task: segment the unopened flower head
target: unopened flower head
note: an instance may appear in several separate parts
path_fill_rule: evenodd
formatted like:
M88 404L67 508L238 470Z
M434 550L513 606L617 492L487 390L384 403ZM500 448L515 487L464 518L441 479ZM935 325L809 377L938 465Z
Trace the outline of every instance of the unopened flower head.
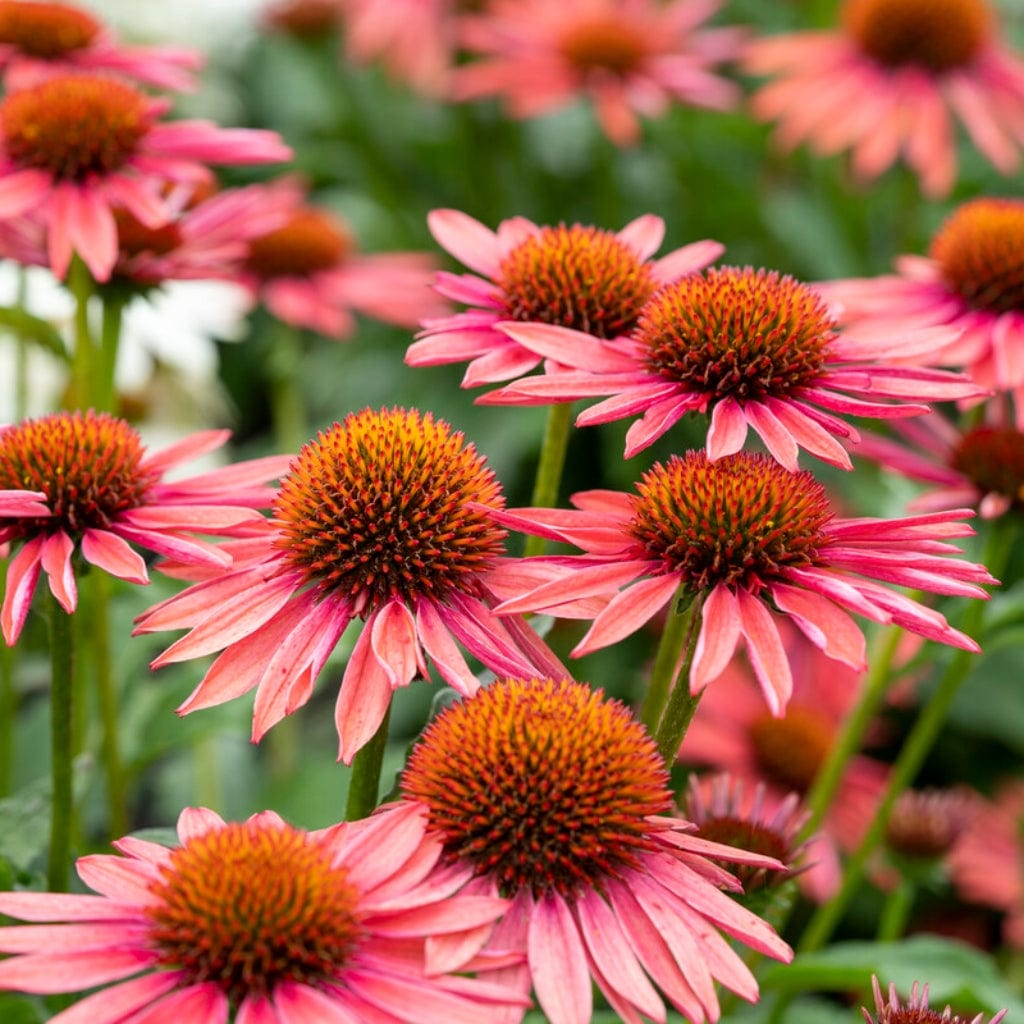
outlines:
M712 977L749 999L757 992L751 975L710 926L714 926L776 958L788 958L788 950L763 922L735 904L715 884L736 890L736 880L705 857L760 867L776 866L774 859L693 837L682 820L667 816L672 807L667 771L652 739L625 706L587 685L564 678L501 679L461 703L448 706L430 723L411 754L400 781L404 799L429 809L429 827L440 836L449 865L468 867L476 878L467 889L510 897L513 903L490 942L496 948L522 949L529 961L519 971L521 981L533 983L541 1007L554 1022L590 1019L592 978L615 1008L660 1019L665 1011L646 974L691 1021L718 1016Z
M396 807L365 821L311 833L292 827L268 810L240 823L226 823L210 810L190 808L178 820L179 846L171 849L129 836L114 844L123 856L93 855L78 860L81 879L102 895L0 893L0 912L32 922L68 922L11 926L0 929L0 949L16 954L0 963L0 988L54 994L108 985L53 1018L115 1024L138 1014L159 1021L196 1020L225 1024L230 1019L271 1019L286 1024L336 1017L398 1023L407 1019L408 1000L415 999L418 1020L442 1024L454 1014L492 1013L518 1001L514 993L489 984L427 971L426 941L456 929L485 925L499 917L505 903L446 897L419 884L423 868L438 858L441 845L424 838L425 816L415 807ZM402 934L402 956L393 955L394 929ZM61 951L71 945L85 956L70 957Z
M229 560L218 548L190 534L231 533L249 523L263 521L256 509L269 505L274 491L265 484L285 470L286 460L271 457L238 464L220 471L175 482L163 482L166 470L224 445L228 431L200 432L159 453L146 452L136 431L125 421L107 414L90 411L52 414L0 429L0 543L11 542L19 549L10 562L2 613L3 632L9 646L18 640L41 569L46 572L51 590L67 613L74 612L78 600L72 561L77 551L90 564L132 583L149 582L145 563L128 542L194 565L223 566Z
M189 627L192 631L156 659L154 666L224 650L180 712L217 704L256 688L253 739L308 700L316 678L346 627L355 617L366 620L343 677L335 710L341 758L348 762L373 735L383 719L393 690L428 672L427 657L448 683L466 695L480 686L459 648L459 643L495 672L564 671L556 658L522 621L495 617L489 578L502 562L505 529L492 518L505 502L495 477L463 435L428 413L397 408L354 412L305 445L284 477L267 528L249 539L229 571L187 574L199 583L139 617L139 631ZM231 602L232 615L209 614Z
M643 306L662 284L705 266L722 252L722 245L709 241L697 242L652 261L665 233L662 220L651 215L638 218L617 232L582 224L538 226L522 217L503 221L495 232L457 210L434 210L427 220L437 242L481 276L440 273L435 286L443 296L476 307L452 316L424 321L424 329L406 355L407 364L421 366L470 360L462 386L490 383L526 374L545 358L520 345L503 330L507 324L548 325L586 334L596 356L603 342L616 340L634 329Z
M909 399L956 398L979 393L968 379L944 372L877 363L879 354L947 342L956 332L907 332L895 339L889 330L839 332L834 314L814 290L790 277L762 269L723 267L684 276L656 291L644 306L628 339L612 350L594 354L575 330L507 326L506 333L539 355L563 364L556 373L516 381L483 398L492 404L537 404L603 395L613 396L580 414L577 425L601 423L643 412L627 433L627 458L651 444L689 412L710 413L707 453L713 459L739 451L752 427L778 462L795 470L800 446L837 466L852 468L847 453L836 438L856 439L856 430L833 413L880 417L911 416L926 411L924 406L903 404Z
M1001 41L994 5L984 0L845 0L836 30L801 32L758 40L748 48L744 62L748 71L775 77L753 97L754 113L763 120L778 122L776 138L786 149L805 141L823 156L851 149L855 176L870 181L902 157L919 178L923 192L932 198L946 195L955 184L957 169L953 117L962 123L975 146L1003 174L1013 174L1019 166L1021 139L1013 114L1024 98L1024 63Z
M612 644L638 629L681 592L702 602L701 625L689 679L694 694L723 672L742 637L773 715L783 714L793 681L774 612L788 616L824 653L857 669L864 666L864 637L845 610L885 623L893 622L931 639L975 650L975 642L952 628L939 614L878 583L874 579L940 593L986 597L979 584L994 582L984 567L949 557L960 550L941 541L974 532L957 520L972 513L963 509L902 520L842 519L834 514L823 486L808 472L792 473L769 457L742 451L711 462L705 453L692 451L655 466L644 475L634 496L605 491L584 492L573 499L578 511L531 509L497 512L498 520L514 528L578 545L586 553L543 560L552 569L550 578L526 593L502 603L500 612L542 611L579 619L593 616L569 604L585 597L613 594L573 653L578 656Z
M950 853L957 839L969 825L972 817L980 805L975 795L965 787L946 789L905 790L896 801L886 824L885 841L889 852L901 863L911 862L926 863L940 861Z

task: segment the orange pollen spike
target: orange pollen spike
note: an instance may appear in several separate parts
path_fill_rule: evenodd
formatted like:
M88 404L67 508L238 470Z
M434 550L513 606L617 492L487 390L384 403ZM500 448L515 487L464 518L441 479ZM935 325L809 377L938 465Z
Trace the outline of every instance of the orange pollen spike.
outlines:
M477 594L480 576L504 550L505 531L493 523L487 508L500 509L505 503L496 479L474 447L442 421L414 410L397 409L352 413L303 447L281 485L274 512L282 533L279 544L289 562L323 593L349 598L357 612L366 615L396 596L410 603L419 595L440 598L453 591Z
M159 476L143 468L144 448L136 431L125 421L104 413L87 412L55 413L0 430L0 490L19 489L44 492L54 517L9 521L23 537L62 529L75 537L90 528L107 529L121 512L146 504L148 492Z
M982 198L963 204L947 219L933 239L929 254L938 264L946 283L974 308L999 313L1024 310L1024 202L1011 199Z
M993 9L983 0L847 0L841 12L841 22L863 51L881 64L891 67L916 65L938 74L969 65L988 41L993 31Z
M46 170L55 177L80 181L91 175L103 176L121 168L136 151L139 143L152 125L147 100L141 93L125 83L95 76L71 75L51 79L39 85L9 94L0 105L0 125L7 154L20 166Z
M778 719L766 713L755 719L750 728L750 738L754 747L758 764L766 776L779 787L804 794L808 791L827 755L834 739L834 728L822 715L813 709L790 704L784 717Z
M738 400L762 400L768 397L784 397L815 382L825 366L836 325L821 299L807 286L773 271L725 267L685 277L661 289L644 308L634 336L645 352L646 368L694 391L706 394L714 401L730 396Z
M9 45L30 56L43 59L54 59L87 47L101 31L101 23L84 11L66 4L30 2L23 0L0 0L0 45Z
M304 277L339 266L355 249L354 239L336 218L324 211L305 207L296 213L282 226L251 241L245 267L262 279L281 277Z
M635 71L649 54L650 47L644 38L627 18L610 14L596 13L589 17L583 17L566 27L560 41L560 49L566 60L582 75L599 71L623 77Z
M637 864L640 853L653 846L647 816L664 814L672 807L667 774L654 742L624 705L581 682L547 679L501 679L471 698L445 708L430 724L414 749L402 775L401 788L406 798L422 801L429 807L431 827L442 833L448 857L471 861L479 874L491 877L506 896L528 886L537 896L553 890L570 897L581 887L593 887Z
M349 960L361 941L361 930L357 916L358 894L345 869L334 865L331 853L320 840L283 823L248 821L209 830L170 851L169 861L161 867L161 879L150 886L154 901L145 911L150 923L149 941L159 952L163 967L185 971L189 984L211 982L219 985L236 1007L246 995L271 994L280 982L311 983L331 979Z
M779 577L781 568L816 564L819 549L826 541L822 531L834 516L824 488L807 472L790 472L765 455L742 452L711 462L704 452L689 451L684 457L672 456L666 465L655 464L638 483L630 532L643 547L647 558L662 561L666 572L680 572L683 582L694 591L708 591L720 583L743 587L756 595L765 583Z
M644 304L657 286L651 268L634 249L611 232L591 227L561 225L544 228L512 249L502 261L497 281L504 294L504 317L511 320L539 322L566 327L605 339L627 333L634 325Z

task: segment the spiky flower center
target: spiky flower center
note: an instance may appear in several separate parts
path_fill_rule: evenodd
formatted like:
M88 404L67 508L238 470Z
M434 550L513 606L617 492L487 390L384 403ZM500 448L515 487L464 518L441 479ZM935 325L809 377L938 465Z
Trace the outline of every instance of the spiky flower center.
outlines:
M545 227L512 249L502 261L497 281L503 293L503 315L510 320L539 322L571 328L603 339L615 337L630 331L655 286L652 269L634 249L611 232L597 228L565 224L554 227Z
M652 845L647 815L666 813L671 804L667 773L652 740L624 705L585 684L569 680L506 680L496 682L473 697L445 709L428 727L411 754L400 785L405 797L422 801L429 807L431 826L442 833L449 856L470 862L509 896L527 886L537 895L553 891L572 896L580 886L593 887L637 863L638 854Z
M967 824L968 802L963 793L957 790L926 789L922 790L907 790L897 799L886 825L885 838L887 846L892 853L911 860L930 861L939 859L946 855Z
M642 546L646 557L662 562L665 572L679 573L684 584L693 591L707 591L721 583L744 588L756 595L767 582L779 578L786 568L813 564L825 539L822 531L833 516L826 493L809 472L792 473L764 455L742 452L711 462L704 452L691 451L653 466L638 483L630 532Z
M146 504L148 492L160 475L144 469L144 448L137 432L125 421L102 412L55 413L0 430L0 490L17 489L44 492L53 517L6 522L22 536L32 536L40 532L63 530L74 537L89 528L107 529L124 511Z
M758 764L763 774L782 789L804 793L808 791L827 755L834 739L834 729L830 722L816 710L790 703L784 718L777 718L767 714L757 717L749 726L749 734Z
M1011 199L982 198L963 204L948 218L932 241L930 255L938 263L944 280L973 307L995 313L1024 310L1024 202Z
M962 437L952 455L951 461L952 467L968 478L984 493L995 493L1008 498L1019 507L1024 506L1024 434L1011 428L985 427L973 428Z
M598 12L588 17L582 17L565 28L560 39L560 50L567 61L583 76L598 70L622 77L635 71L647 54L649 48L644 38L628 18Z
M281 277L304 277L338 266L354 249L353 239L337 220L325 211L309 208L305 208L293 214L286 223L274 230L250 241L246 268L264 280Z
M3 134L3 145L9 157L19 166L45 170L57 178L80 181L91 175L104 175L120 169L136 151L151 124L147 101L143 95L124 83L94 76L63 76L8 95L0 105L0 124Z
M762 822L731 815L709 817L698 824L697 835L703 839L774 858L787 864L793 856L792 844L788 836ZM720 865L738 878L746 893L769 886L777 879L778 872L768 872L764 869L722 861Z
M58 58L74 51L86 48L100 32L101 24L86 12L66 4L56 3L24 2L26 0L0 0L0 44L10 45L30 56L45 59Z
M281 982L307 984L332 978L347 963L359 943L358 892L322 842L283 823L262 823L253 820L207 831L173 850L151 890L155 901L146 908L150 944L159 951L162 966L185 972L189 984L212 982L220 987L236 1007L247 996L271 994Z
M808 287L787 276L763 269L724 267L685 277L658 291L643 310L634 336L642 347L647 368L715 401L728 397L743 401L788 396L796 389L814 384L825 366L836 325L821 299Z
M488 510L504 506L499 484L473 445L465 443L464 435L428 414L397 408L351 414L304 446L281 485L274 509L283 534L279 543L287 558L319 591L349 598L357 613L366 614L397 596L410 603L421 595L441 600L452 591L476 593L480 575L503 550L504 531L493 522Z
M842 23L864 52L888 68L914 64L937 74L970 64L991 35L993 17L989 5L983 0L847 0L842 10Z

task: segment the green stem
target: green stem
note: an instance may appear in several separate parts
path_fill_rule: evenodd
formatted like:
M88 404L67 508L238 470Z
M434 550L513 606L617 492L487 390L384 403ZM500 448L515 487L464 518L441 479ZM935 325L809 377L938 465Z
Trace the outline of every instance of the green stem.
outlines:
M17 709L17 696L14 684L14 651L0 637L0 797L6 796L11 792L13 776L14 758L15 720ZM6 575L6 568L1 575Z
M549 407L544 435L532 495L531 506L541 508L554 508L557 504L571 427L573 407L571 403L554 404ZM524 558L543 554L547 543L543 537L529 536L525 541Z
M941 732L950 706L971 669L973 654L963 649L957 649L935 691L924 705L893 766L888 783L872 821L858 847L846 863L841 887L831 901L820 906L810 920L798 946L800 952L820 949L832 935L860 884L868 860L883 839L892 808L899 796L913 781ZM1008 516L991 526L983 562L997 577L1005 565L1015 531ZM980 640L984 616L985 602L972 599L964 614L963 631Z
M652 734L667 765L674 763L683 737L695 712L699 698L690 695L689 674L699 633L701 598L693 598L682 612L677 608L686 595L682 584L673 599L654 663L647 695L641 709L641 720Z
M883 704L891 682L890 668L903 632L899 627L886 631L877 655L870 659L871 666L858 701L846 719L814 781L805 802L810 815L802 833L805 838L817 830L831 806L845 771L852 757L859 751L868 728Z
M303 339L300 329L280 321L273 332L269 362L270 403L276 447L280 452L296 452L308 439L308 428L300 374L303 358Z
M115 412L117 398L114 380L121 332L124 304L124 300L107 295L103 297L101 328L98 365L94 375L91 405L99 411Z
M47 877L49 892L67 892L70 873L72 804L72 721L74 648L71 616L66 613L55 598L50 595L51 688L50 692L51 732L51 768L52 790L50 841Z
M378 805L380 781L383 759L387 741L391 708L390 704L377 731L371 739L356 755L352 764L345 818L348 822L368 817Z
M93 571L90 575L92 589L90 610L93 624L91 639L102 728L101 754L106 777L110 835L115 838L125 835L129 830L127 807L127 787L120 753L117 699L111 670L109 608L110 596L110 578L106 573Z
M93 388L94 374L94 343L88 322L88 305L94 289L94 283L88 269L78 256L73 256L68 275L68 286L75 300L75 344L72 365L72 377L69 392L69 404L71 408L83 408L88 405Z
M889 942L899 939L904 933L913 905L917 886L907 878L902 878L886 898L880 919L877 934L878 941Z

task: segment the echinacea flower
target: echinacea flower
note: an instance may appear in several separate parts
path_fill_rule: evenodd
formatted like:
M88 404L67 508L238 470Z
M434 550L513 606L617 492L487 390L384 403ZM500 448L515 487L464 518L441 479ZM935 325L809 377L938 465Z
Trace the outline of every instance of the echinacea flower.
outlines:
M121 80L81 74L58 76L6 96L0 104L0 217L5 219L25 214L46 224L49 265L58 278L66 274L73 252L79 255L97 281L107 281L119 252L114 210L122 207L144 224L154 228L172 219L176 212L163 190L168 183L200 184L211 178L207 163L243 164L287 160L292 153L274 132L251 129L223 129L205 120L158 123L158 117L168 109L168 101L151 99Z
M269 506L275 491L265 484L285 472L287 459L273 456L244 462L186 479L164 480L167 471L224 445L230 433L219 429L196 433L160 451L147 453L136 431L123 419L92 412L54 413L0 429L0 543L10 542L16 550L9 564L0 620L7 645L16 643L27 616L40 571L45 571L51 591L67 613L76 611L77 593L73 562L78 553L88 563L119 578L141 585L150 582L145 563L131 543L187 563L224 566L231 561L220 549L192 534L230 534L245 524L263 521L258 509Z
M475 307L444 318L429 320L405 357L410 366L424 366L469 361L462 386L468 387L517 377L536 368L544 358L519 344L502 329L505 322L553 324L585 334L596 356L604 345L631 332L645 303L661 285L702 269L724 251L720 243L702 240L651 261L664 236L664 222L653 214L639 217L617 232L577 224L539 227L522 216L500 222L496 233L463 212L439 208L428 215L428 226L439 244L476 273L458 275L447 272L437 274L436 289L447 298Z
M282 224L250 240L238 280L280 320L342 340L355 330L354 311L397 326L414 327L424 318L438 315L449 307L430 287L436 268L433 258L424 252L357 253L354 236L342 222L325 209L302 205L291 210Z
M348 764L383 721L393 690L428 672L427 658L449 684L465 695L480 688L456 641L492 671L508 674L562 671L556 658L523 622L495 616L488 578L501 561L505 532L493 516L504 504L499 484L476 449L446 423L418 411L397 409L352 413L305 445L282 481L267 531L250 539L232 569L216 573L140 616L138 632L189 627L191 631L154 660L154 667L224 650L179 712L215 705L257 688L252 737L257 741L273 724L308 701L316 678L345 628L357 617L365 621L342 678L336 706L340 758Z
M456 21L459 10L467 0L340 0L346 57L356 63L365 64L378 60L382 61L390 75L426 96L440 96L446 92L457 46Z
M118 42L108 28L83 8L65 3L38 2L34 0L0 0L0 73L7 91L28 87L55 75L71 73L111 73L163 89L189 91L195 88L194 73L202 64L200 56L190 49L166 46L127 47Z
M575 545L586 553L536 559L555 568L553 579L500 604L498 612L540 611L572 618L590 617L568 603L616 592L572 653L578 656L606 647L633 633L670 602L678 590L701 603L701 622L689 679L691 691L697 695L725 669L742 638L771 713L782 715L792 691L792 673L774 613L786 616L825 654L855 669L864 668L864 636L846 611L853 611L873 621L893 624L938 642L977 652L975 640L952 628L939 613L876 581L935 593L988 598L981 585L995 582L984 567L954 557L960 550L944 541L974 533L961 519L974 514L966 508L894 520L875 518L844 519L835 515L823 486L808 472L791 472L767 456L742 451L711 462L703 452L689 451L645 472L635 495L609 491L582 492L572 498L577 510L531 508L496 512L499 521L515 529Z
M483 13L462 19L459 38L468 54L474 58L453 71L451 93L459 101L499 95L514 118L529 118L553 111L584 95L593 105L601 128L612 142L621 146L636 143L641 135L638 116L659 117L674 102L720 110L733 108L740 95L735 84L715 74L715 65L736 56L741 35L735 28L701 28L721 4L716 0L561 0L556 4L541 0L493 0Z
M960 333L953 328L908 327L897 334L888 324L860 324L840 333L834 313L812 289L787 275L761 269L724 267L684 277L658 291L645 305L630 336L617 347L598 349L576 330L537 324L502 325L506 334L538 356L557 360L566 370L518 380L477 400L485 404L543 404L603 395L612 396L580 413L577 426L595 425L643 413L626 434L626 458L646 448L689 412L711 413L706 449L711 460L739 451L752 427L778 462L795 471L799 447L828 462L849 470L849 456L836 438L857 439L855 428L833 414L888 418L911 416L927 410L918 402L975 396L982 391L965 377L944 371L889 363L947 344Z
M980 1012L971 1019L954 1013L948 1004L942 1012L930 1008L928 1004L928 984L920 988L918 981L913 983L909 997L905 1003L898 996L895 984L891 982L887 998L883 993L877 977L872 975L872 986L875 1002L874 1015L866 1008L862 1007L862 1014L866 1024L983 1024L986 1015ZM998 1024L1008 1012L1004 1009L992 1016L987 1024Z
M986 0L844 0L835 30L799 32L761 39L748 46L743 63L748 72L773 78L753 96L753 113L762 120L777 122L776 140L787 149L805 141L821 156L852 150L852 169L857 178L869 182L901 158L917 174L923 193L934 199L948 194L956 180L957 168L953 116L962 123L976 148L1003 174L1015 174L1020 164L1019 150L1024 141L1020 115L1024 107L1024 63L1002 41L994 6Z
M517 1002L515 995L490 983L427 971L427 947L436 937L494 922L506 903L501 899L450 894L452 886L423 877L441 853L441 844L425 834L426 815L416 806L399 806L362 820L310 833L293 827L269 810L233 824L204 808L187 808L178 819L179 846L171 848L130 836L113 843L120 855L90 855L77 860L78 875L96 894L0 893L0 913L31 923L0 927L0 949L14 955L0 962L0 989L46 994L100 989L51 1018L53 1024L122 1024L126 1021L202 1024L237 1024L376 1021L382 1024L469 1024Z
M956 328L961 334L946 344L938 343L928 360L939 365L962 367L983 388L1010 392L1017 402L1017 427L1024 428L1024 200L985 197L958 206L933 237L927 257L905 255L897 258L895 275L827 282L818 286L820 292L841 306L843 322L858 325L887 322L895 334L928 326Z
M779 623L783 642L793 673L793 693L781 718L770 714L761 698L753 672L743 659L734 659L704 694L679 750L679 759L686 764L728 773L731 778L764 793L764 814L777 813L795 798L806 798L862 689L863 673L834 662L788 623ZM802 892L817 903L834 895L842 879L840 853L856 850L872 820L888 780L888 769L882 762L858 752L847 763L833 799L815 835L809 840L799 881ZM710 836L724 842L722 835Z
M719 932L779 960L789 960L792 952L766 923L733 901L722 889L739 890L737 880L711 859L759 868L781 866L771 858L696 837L689 823L673 815L668 773L652 739L624 705L587 685L562 678L501 679L464 701L447 706L430 723L410 755L399 784L405 801L428 808L428 834L442 840L444 867L468 869L475 877L460 891L512 900L494 932L478 931L477 948L525 954L526 962L500 971L501 980L526 993L531 987L551 1024L589 1024L594 982L623 1020L666 1019L660 993L690 1021L717 1020L719 1011L715 980L746 1000L756 1000L759 991L752 974ZM442 935L434 945L439 958L466 955L463 943Z
M922 511L969 506L976 507L981 518L990 519L1024 508L1024 433L1015 427L994 422L984 422L972 427L960 428L939 413L930 413L925 416L892 424L898 439L865 434L853 451L911 480L931 485L930 489L910 502L910 509Z

